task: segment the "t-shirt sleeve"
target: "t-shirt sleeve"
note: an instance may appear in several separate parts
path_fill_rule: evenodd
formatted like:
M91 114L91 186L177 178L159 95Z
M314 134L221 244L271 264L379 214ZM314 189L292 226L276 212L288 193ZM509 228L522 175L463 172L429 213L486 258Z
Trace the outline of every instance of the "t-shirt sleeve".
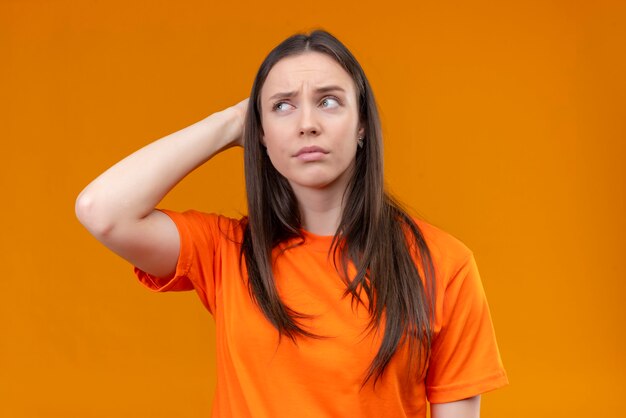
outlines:
M163 209L157 209L170 217L177 227L180 239L180 250L174 275L170 277L160 278L145 272L134 265L134 272L141 284L153 291L158 292L195 290L204 305L212 315L215 311L215 303L216 285L219 280L219 270L218 261L219 257L218 220L218 215L205 213L193 210L188 210L184 212L179 212Z
M471 254L445 285L442 301L441 320L441 327L433 342L429 367L426 378L427 399L432 403L446 403L467 398L507 385L508 381L499 353L491 318L485 294L474 258Z

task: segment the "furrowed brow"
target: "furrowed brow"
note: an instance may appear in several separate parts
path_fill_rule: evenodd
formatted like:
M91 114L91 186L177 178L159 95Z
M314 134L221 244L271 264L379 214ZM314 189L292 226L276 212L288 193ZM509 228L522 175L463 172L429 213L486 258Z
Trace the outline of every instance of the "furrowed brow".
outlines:
M315 93L319 94L324 93L339 91L345 93L345 89L339 86L333 85L329 86L325 86L315 89ZM293 97L297 95L297 91L293 91L289 92L280 92L273 95L268 99L272 100L280 98L289 98Z

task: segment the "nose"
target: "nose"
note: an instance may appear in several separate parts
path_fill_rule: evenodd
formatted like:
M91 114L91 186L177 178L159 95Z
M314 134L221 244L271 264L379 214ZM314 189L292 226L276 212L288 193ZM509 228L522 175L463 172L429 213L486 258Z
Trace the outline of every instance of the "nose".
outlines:
M315 116L315 112L312 106L308 104L301 105L300 131L300 136L303 137L311 136L315 136L319 135L320 131L320 127L317 119Z

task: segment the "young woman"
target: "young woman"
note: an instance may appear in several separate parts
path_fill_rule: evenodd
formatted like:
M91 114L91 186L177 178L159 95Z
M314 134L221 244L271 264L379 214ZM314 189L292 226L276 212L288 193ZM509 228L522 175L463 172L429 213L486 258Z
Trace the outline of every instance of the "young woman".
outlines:
M480 394L506 384L485 296L471 251L455 238L421 220L412 218L384 191L381 129L373 92L358 62L342 43L326 31L291 36L271 51L260 67L248 99L144 147L111 167L85 188L76 201L77 218L103 244L133 264L140 281L154 291L195 290L216 321L218 382L213 417L425 417L428 400L434 418L479 416ZM244 146L248 216L239 220L193 210L181 212L154 208L183 177L221 151L234 146Z

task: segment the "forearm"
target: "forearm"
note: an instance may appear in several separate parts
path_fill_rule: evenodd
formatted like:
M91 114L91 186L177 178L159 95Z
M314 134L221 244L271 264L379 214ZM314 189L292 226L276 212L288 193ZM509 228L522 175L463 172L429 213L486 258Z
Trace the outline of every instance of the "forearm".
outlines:
M163 198L179 181L196 168L224 149L229 147L240 133L242 127L235 124L242 124L230 108L216 113L196 123L151 143L118 162L90 183L79 195L76 202L76 212L83 224L88 224L94 232L105 233L119 223L136 221L148 215Z

